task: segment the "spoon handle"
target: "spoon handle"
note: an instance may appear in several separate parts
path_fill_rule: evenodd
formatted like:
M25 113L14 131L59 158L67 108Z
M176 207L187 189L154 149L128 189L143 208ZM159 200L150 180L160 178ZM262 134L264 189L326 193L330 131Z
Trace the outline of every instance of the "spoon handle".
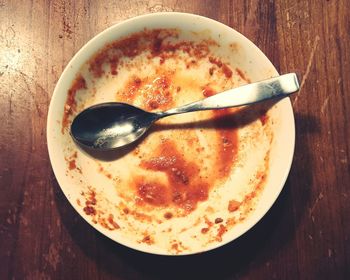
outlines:
M161 113L160 117L163 117L171 115L202 110L222 109L225 108L241 106L259 102L265 100L280 97L285 97L299 89L299 85L296 73L289 73L277 77L254 83L249 84L236 88L225 91L202 100L169 110Z

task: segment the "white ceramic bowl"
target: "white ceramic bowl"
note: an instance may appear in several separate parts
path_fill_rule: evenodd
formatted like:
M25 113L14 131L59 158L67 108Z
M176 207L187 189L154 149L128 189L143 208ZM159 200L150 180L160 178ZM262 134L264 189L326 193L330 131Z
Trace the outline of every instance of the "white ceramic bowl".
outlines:
M227 60L244 70L253 82L278 75L277 71L265 55L250 41L242 35L231 28L221 23L201 16L182 13L157 13L136 17L115 25L100 33L83 46L71 60L63 72L55 88L50 105L47 123L47 137L50 160L56 177L62 190L76 211L89 223L103 234L123 245L145 252L168 255L176 254L183 255L207 251L223 245L239 237L251 228L263 217L273 204L279 195L284 185L290 169L294 150L295 131L293 113L289 98L285 98L274 105L269 114L269 118L273 120L272 128L273 136L269 157L269 171L266 175L265 185L256 202L253 210L247 218L238 223L222 236L221 242L200 242L192 247L188 235L183 241L184 245L181 250L174 251L161 245L151 245L136 241L139 237L129 238L130 234L122 234L118 231L110 231L98 223L94 223L90 216L83 212L81 193L84 189L80 185L82 181L87 185L102 179L94 178L96 169L84 170L83 175L73 174L67 168L68 147L75 147L68 134L63 135L61 131L61 122L68 91L76 75L84 64L99 50L108 43L144 29L166 28L176 28L180 30L189 31L208 35L220 44L221 49ZM96 162L78 149L80 163L84 165L84 161ZM114 193L104 187L100 190L107 199ZM177 220L173 219L174 228L186 222L184 218ZM203 238L199 233L196 240ZM198 212L203 208L198 207ZM90 169L85 165L85 169Z

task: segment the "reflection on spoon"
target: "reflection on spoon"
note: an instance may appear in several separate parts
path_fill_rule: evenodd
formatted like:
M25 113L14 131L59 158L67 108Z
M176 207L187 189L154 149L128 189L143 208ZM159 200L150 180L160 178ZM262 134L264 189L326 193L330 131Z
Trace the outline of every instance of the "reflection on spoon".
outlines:
M197 111L219 109L241 106L255 103L274 98L280 98L285 97L299 89L299 85L297 77L295 73L290 73L281 76L231 89L196 102L191 103L186 105L163 112L148 112L134 106L124 103L112 102L99 104L86 109L77 115L73 121L71 127L71 134L74 140L78 143L89 148L104 150L109 150L125 146L139 139L149 128L154 122L161 118L173 115Z

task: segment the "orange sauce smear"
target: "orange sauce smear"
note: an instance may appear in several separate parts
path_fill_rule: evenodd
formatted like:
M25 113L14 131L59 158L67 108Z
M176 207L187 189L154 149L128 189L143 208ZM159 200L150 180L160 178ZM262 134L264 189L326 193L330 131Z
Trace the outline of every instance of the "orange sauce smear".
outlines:
M147 160L141 162L141 167L148 170L165 172L168 180L168 185L163 185L157 182L148 182L147 178L141 178L136 181L136 185L138 194L143 200L150 204L163 206L173 204L177 205L185 209L190 211L194 209L197 202L206 200L208 197L209 184L199 177L200 169L194 162L187 161L183 155L177 151L177 147L173 142L168 140L163 143L158 149L157 153L158 155Z
M247 78L245 74L241 69L237 68L236 69L235 68L236 72L240 77L242 79L248 83L251 83L251 80L248 78Z
M238 137L237 133L233 128L235 124L235 119L230 109L223 109L221 110L213 111L215 126L216 124L217 135L221 144L216 152L219 156L216 168L221 177L228 176L233 164L238 147ZM205 97L209 97L217 94L216 91L208 86L203 89L202 93Z
M90 63L89 71L97 78L102 76L105 72L103 68L104 64L110 64L111 74L116 76L118 73L117 68L119 63L121 59L127 57L131 58L136 56L140 54L146 50L151 50L151 54L156 57L163 49L162 45L164 40L170 37L177 37L177 30L154 29L156 30L146 30L133 34L130 36L120 40L111 43L107 45L102 49L93 58Z
M151 111L156 109L160 109L165 110L175 105L174 103L172 91L170 87L171 83L170 75L162 74L156 78L151 81L147 80L142 80L136 76L130 78L126 85L124 90L121 94L117 93L117 99L121 101L132 103L137 97L142 97L142 107L147 110Z
M222 69L223 72L226 77L227 78L231 78L233 73L229 66L221 61L220 59L216 58L210 56L209 58L209 62L217 66Z
M75 113L76 113L77 105L76 103L75 96L78 91L82 89L86 89L86 82L84 78L80 75L74 80L68 92L67 98L64 109L61 132L64 133L65 128L67 128L69 123L69 117Z

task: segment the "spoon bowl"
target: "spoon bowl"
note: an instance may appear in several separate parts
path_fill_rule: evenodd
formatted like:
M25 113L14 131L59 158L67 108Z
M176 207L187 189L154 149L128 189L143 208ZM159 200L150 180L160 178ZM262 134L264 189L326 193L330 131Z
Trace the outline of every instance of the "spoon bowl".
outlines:
M124 146L133 142L140 138L148 129L152 124L155 121L159 118L157 114L148 112L126 103L111 102L99 104L91 107L79 113L72 123L71 128L71 134L74 140L85 147L106 150Z

